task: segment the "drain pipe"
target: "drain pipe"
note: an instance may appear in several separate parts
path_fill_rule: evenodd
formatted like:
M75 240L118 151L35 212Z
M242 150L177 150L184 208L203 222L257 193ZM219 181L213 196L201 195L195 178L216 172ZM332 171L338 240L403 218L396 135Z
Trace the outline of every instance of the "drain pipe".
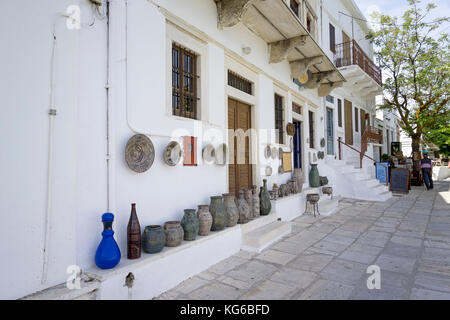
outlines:
M113 120L112 107L112 94L111 90L112 78L111 61L112 61L111 38L111 11L111 0L106 0L106 16L107 38L107 58L106 67L107 71L105 88L106 90L106 138L107 142L106 159L107 175L106 179L107 187L106 204L107 212L111 212L114 207L111 196L113 194L113 190L112 186L114 185L112 179L113 158L111 153L112 147L112 124Z

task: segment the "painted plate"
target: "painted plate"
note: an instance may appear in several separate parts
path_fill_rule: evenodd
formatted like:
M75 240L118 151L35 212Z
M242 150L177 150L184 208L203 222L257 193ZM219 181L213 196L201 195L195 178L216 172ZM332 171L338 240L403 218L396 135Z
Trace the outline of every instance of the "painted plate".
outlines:
M179 143L175 141L173 141L169 143L165 149L163 157L166 164L170 166L176 166L180 161L182 157L182 152L181 147Z
M278 157L278 149L275 147L273 147L272 150L272 159L277 159Z
M222 143L216 148L215 152L215 156L216 164L220 166L222 166L226 165L227 161L227 146L225 143Z
M213 145L211 144L207 144L203 150L203 159L206 164L210 164L214 163L215 159L215 150Z
M284 151L282 147L279 147L278 153L278 157L281 161L283 159L283 155Z
M266 177L267 176L271 176L272 174L272 168L271 166L267 166L265 170Z
M268 159L271 157L271 148L270 146L266 146L264 156L265 154L265 158Z
M278 173L280 174L284 174L284 170L283 165L280 165L278 169Z
M146 135L138 134L131 137L126 144L125 157L126 162L129 168L135 172L142 173L148 170L152 166L155 156L155 152L153 144L151 140Z

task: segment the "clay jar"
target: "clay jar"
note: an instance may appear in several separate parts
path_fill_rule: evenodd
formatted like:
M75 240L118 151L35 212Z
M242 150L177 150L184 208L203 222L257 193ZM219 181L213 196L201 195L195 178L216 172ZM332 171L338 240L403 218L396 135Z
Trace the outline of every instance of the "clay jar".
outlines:
M260 199L260 214L263 215L269 215L271 211L271 204L270 195L267 189L267 181L265 178L263 181L263 186L261 190Z
M224 205L226 210L227 216L227 227L232 227L236 225L237 225L239 218L239 211L236 205L235 198L236 197L232 194L223 194L224 201Z
M250 220L250 214L251 214L249 205L248 204L244 197L244 191L242 190L240 191L239 192L239 198L237 201L237 206L239 210L239 223L241 224L245 224L249 222Z
M252 194L253 202L253 213L252 215L254 219L260 217L260 200L258 192L258 188L257 186L253 186Z
M181 244L182 241L184 237L184 231L179 221L169 221L164 224L164 230L166 238L165 246L170 247L175 247Z
M213 218L213 223L211 229L213 231L218 231L222 230L226 227L227 223L227 215L224 204L223 203L223 198L220 196L213 196L212 198L211 196L210 212Z
M184 211L184 215L181 221L181 226L183 227L184 233L184 240L189 241L194 241L196 238L198 234L199 230L199 220L197 216L196 211L195 209L185 209Z
M157 253L161 251L165 245L166 238L163 230L161 226L157 225L153 225L149 226L146 226L143 233L142 238L142 247L144 252L152 254Z
M297 168L295 168L293 174L293 180L294 178L297 182L297 187L298 193L302 192L303 185L304 181L302 170L303 169Z
M198 207L198 211L197 216L199 220L199 230L198 235L202 236L206 236L209 235L213 221L212 215L209 211L209 206L207 205L201 205L199 206Z
M253 214L253 197L252 190L250 189L245 189L244 192L244 197L248 204L250 209L250 214L249 219L252 220L254 219Z

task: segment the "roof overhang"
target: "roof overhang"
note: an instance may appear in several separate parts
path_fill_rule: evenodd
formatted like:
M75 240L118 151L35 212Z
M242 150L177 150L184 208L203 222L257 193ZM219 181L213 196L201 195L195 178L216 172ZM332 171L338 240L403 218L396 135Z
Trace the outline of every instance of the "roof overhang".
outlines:
M319 88L319 96L327 96L335 88L342 86L346 80L326 54L320 47L298 18L283 0L215 0L217 5L219 29L233 26L240 22L269 44L270 52L269 63L278 63L287 59L291 66L291 78L300 78L309 70L312 74L312 78L306 88L311 89Z
M352 65L348 66L339 68L339 69L346 79L347 81L343 86L346 90L350 91L353 95L358 96L364 98L372 98L383 93L382 87L369 75L357 65Z

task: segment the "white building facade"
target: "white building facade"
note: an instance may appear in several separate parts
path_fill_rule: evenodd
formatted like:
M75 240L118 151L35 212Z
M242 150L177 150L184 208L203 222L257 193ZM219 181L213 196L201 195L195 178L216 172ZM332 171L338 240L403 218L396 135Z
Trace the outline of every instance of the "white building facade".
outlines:
M65 283L69 275L67 268L75 264L94 281L79 293L69 293L68 298L86 295L99 299L130 299L130 290L123 284L130 271L135 277L131 299L151 298L239 251L248 240L246 234L268 231L256 251L290 231L289 221L303 213L306 205L305 194L319 191L308 186L310 163L318 163L320 176L327 176L336 196L383 201L391 194L374 180L374 137L368 133L375 124L375 96L381 93L381 74L374 64L371 44L363 38L369 28L360 20L363 16L352 0L295 1L267 0L216 1L212 0L114 0L101 2L83 0L1 2L1 38L5 46L0 55L5 64L1 88L5 113L0 126L3 151L1 159L3 180L0 207L3 217L2 226L0 298L15 299ZM259 187L265 178L270 189L291 179L291 173L278 173L280 160L265 158L264 151L267 146L292 154L292 167L302 168L305 181L302 193L272 202L272 214L244 226L239 225L155 255L144 255L137 261L126 260L126 232L131 203L136 203L141 227L182 219L184 209L210 203L210 196L219 195L254 185ZM209 143L215 147L228 142L227 129L243 127L256 131L250 137L247 170L231 165L206 164L202 160L202 150ZM122 252L122 261L114 270L99 270L94 263L95 251L101 239L101 216L105 211L114 213L115 238ZM140 174L130 170L125 160L125 145L137 133L146 135L152 140L156 156L150 170ZM184 136L197 137L197 166L169 166L162 160L167 143ZM324 197L320 208L331 213L338 202ZM285 126L292 122L298 129L294 147ZM272 167L273 175L267 175L267 166ZM17 19L25 22L16 28Z

